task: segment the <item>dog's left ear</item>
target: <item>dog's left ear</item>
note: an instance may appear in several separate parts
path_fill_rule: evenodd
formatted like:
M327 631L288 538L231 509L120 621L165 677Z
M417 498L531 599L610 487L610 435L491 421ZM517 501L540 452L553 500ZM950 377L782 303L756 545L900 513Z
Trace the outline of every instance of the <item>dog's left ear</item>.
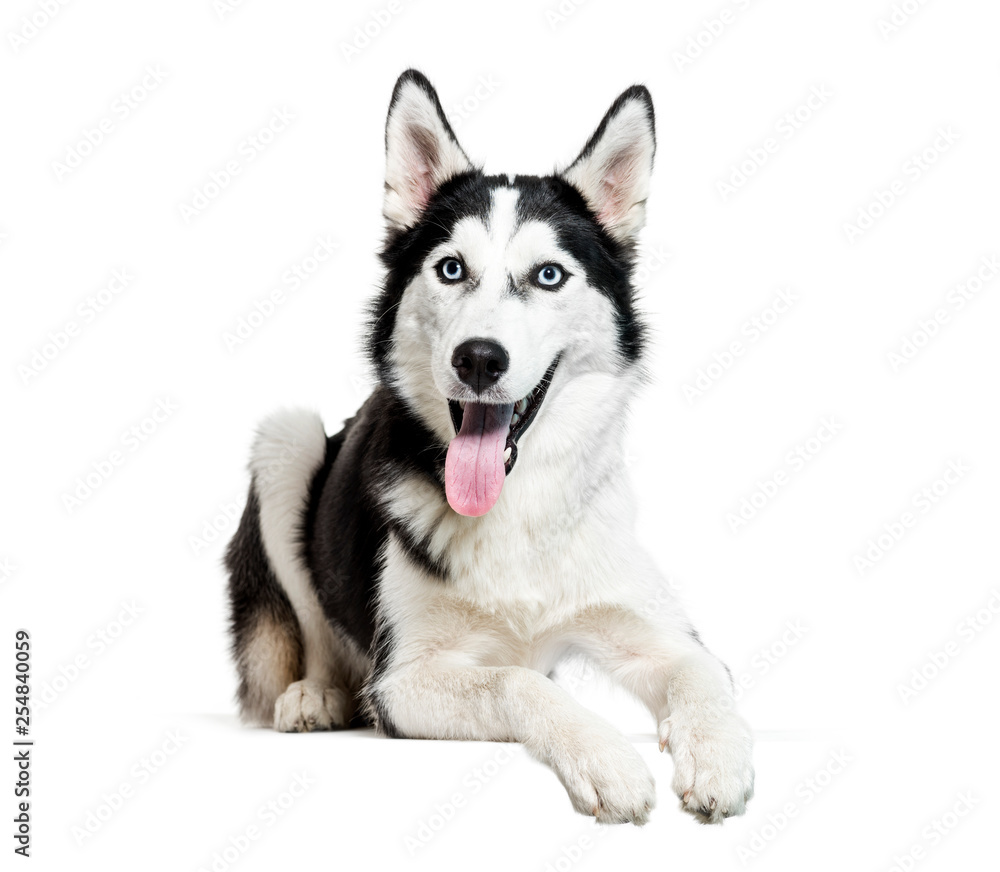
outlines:
M403 73L397 81L390 104L386 127L386 189L383 212L389 222L403 230L416 224L433 194L441 184L456 175L474 168L459 144L445 116L437 93L426 77L416 70L410 69Z
M578 189L600 223L613 237L623 242L631 241L645 223L645 208L655 148L654 110L650 93L644 86L634 85L617 98L576 160L559 175Z

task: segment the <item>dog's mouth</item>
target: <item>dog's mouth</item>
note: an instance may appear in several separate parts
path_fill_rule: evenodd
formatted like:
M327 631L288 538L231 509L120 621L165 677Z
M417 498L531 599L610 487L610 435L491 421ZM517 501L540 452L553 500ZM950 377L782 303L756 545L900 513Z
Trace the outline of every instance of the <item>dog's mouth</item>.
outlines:
M518 440L527 430L535 418L546 395L559 360L557 356L539 383L529 394L514 404L489 404L449 400L449 407L456 434L449 446L446 461L446 493L450 506L460 514L477 517L489 511L497 501L505 478L512 471L518 456Z

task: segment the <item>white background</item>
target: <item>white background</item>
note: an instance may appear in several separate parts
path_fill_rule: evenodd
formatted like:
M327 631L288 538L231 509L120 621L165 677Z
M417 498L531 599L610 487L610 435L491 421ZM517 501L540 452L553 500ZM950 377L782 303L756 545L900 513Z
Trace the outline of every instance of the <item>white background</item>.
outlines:
M990 866L996 815L997 573L998 276L958 308L955 288L998 253L998 6L985 1L907 3L892 33L879 28L894 12L890 1L813 4L782 0L756 2L493 4L401 0L380 33L346 57L344 47L384 4L249 1L222 12L209 0L153 5L105 0L67 4L47 23L39 2L15 0L0 14L0 257L3 443L0 518L0 650L12 676L14 629L29 628L33 642L34 745L32 862L37 869L273 869L288 866L455 869L635 868L888 869L905 853L920 871ZM637 404L629 449L643 535L707 641L746 686L739 703L757 732L757 794L745 817L706 829L676 809L669 758L656 753L651 722L592 679L577 692L632 735L657 776L660 803L648 827L599 828L573 812L557 779L515 747L382 740L369 732L291 736L240 727L235 716L221 555L246 491L245 461L255 421L280 405L315 406L332 430L362 402L369 381L359 339L365 307L379 281L384 114L395 77L411 64L431 76L469 154L494 171L545 172L575 155L617 93L636 80L649 85L656 105L659 147L645 235L644 307L653 328L652 383ZM223 339L324 238L339 248L235 350ZM181 211L232 158L241 170L191 221ZM912 524L868 568L854 559L908 511ZM778 148L726 197L718 187L770 137ZM264 150L247 159L247 142L279 110L295 116ZM692 402L684 392L735 341L743 350ZM903 364L889 358L939 309L947 319ZM75 506L64 499L115 450L122 462ZM735 531L727 519L760 485L777 493ZM123 436L162 400L177 408L138 442ZM133 278L96 317L88 305L117 269ZM265 811L303 771L313 782L277 819ZM943 668L905 702L899 691L936 651ZM824 96L794 129L781 122L814 92ZM952 463L965 472L926 503L921 500ZM776 319L766 311L782 288L796 301ZM875 196L898 181L906 189L881 211ZM756 315L773 323L755 342L744 325ZM83 138L107 117L112 127L94 148ZM830 417L838 430L826 443L807 443ZM878 213L860 236L846 230L862 212ZM2 820L15 814L10 786L2 790ZM14 739L10 680L3 734ZM944 817L971 791L971 814ZM142 95L125 118L121 93ZM123 603L142 613L121 625ZM802 444L809 462L786 458ZM678 62L701 38L700 55Z

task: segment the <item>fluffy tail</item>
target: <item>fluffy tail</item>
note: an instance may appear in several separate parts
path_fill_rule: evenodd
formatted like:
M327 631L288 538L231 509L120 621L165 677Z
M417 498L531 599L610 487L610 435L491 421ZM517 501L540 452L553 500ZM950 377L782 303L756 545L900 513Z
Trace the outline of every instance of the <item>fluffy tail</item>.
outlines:
M239 676L238 699L243 720L264 725L273 724L275 702L290 684L303 678L308 668L304 629L295 602L311 593L309 574L301 556L301 526L307 508L311 484L326 455L327 439L320 418L312 412L297 410L277 413L264 420L258 429L250 460L251 484L245 511L226 554L231 612L232 649ZM312 610L301 614L304 621L324 620Z

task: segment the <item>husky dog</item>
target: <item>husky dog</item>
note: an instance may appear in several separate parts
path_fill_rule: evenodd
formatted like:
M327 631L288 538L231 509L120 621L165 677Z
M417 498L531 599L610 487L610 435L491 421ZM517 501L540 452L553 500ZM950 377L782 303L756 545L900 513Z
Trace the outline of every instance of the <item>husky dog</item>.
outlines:
M287 410L262 422L252 451L250 493L240 525L228 549L233 643L243 718L284 731L313 731L368 723L389 737L518 741L559 776L576 810L606 823L645 823L655 802L654 776L628 739L546 677L566 655L581 655L646 704L674 761L673 788L684 808L706 823L743 813L753 790L750 729L732 707L731 679L673 600L650 615L650 591L668 589L634 535L634 502L624 468L623 434L628 405L643 380L644 325L636 311L631 276L655 150L653 106L647 89L636 85L620 94L574 162L550 176L487 175L466 157L427 78L412 69L401 76L392 94L386 129L384 284L371 309L369 349L379 386L333 437L314 413Z

